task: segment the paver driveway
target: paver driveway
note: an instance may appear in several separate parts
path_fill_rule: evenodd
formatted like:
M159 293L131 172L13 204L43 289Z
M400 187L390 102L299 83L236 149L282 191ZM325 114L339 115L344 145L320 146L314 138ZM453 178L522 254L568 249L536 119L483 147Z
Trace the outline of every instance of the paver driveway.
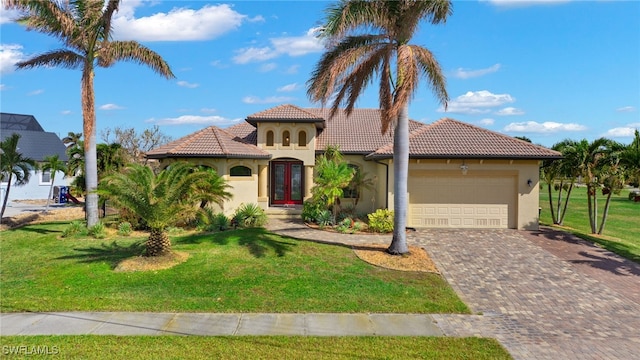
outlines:
M444 333L453 336L480 336L497 338L515 359L640 359L640 300L636 296L640 287L640 267L594 276L556 251L547 251L539 239L532 239L530 234L513 230L420 230L409 235L409 243L424 245L445 277L471 309L480 315L434 315ZM620 289L608 284L608 277L612 285L626 284L629 289L623 293ZM598 269L603 272L612 270Z

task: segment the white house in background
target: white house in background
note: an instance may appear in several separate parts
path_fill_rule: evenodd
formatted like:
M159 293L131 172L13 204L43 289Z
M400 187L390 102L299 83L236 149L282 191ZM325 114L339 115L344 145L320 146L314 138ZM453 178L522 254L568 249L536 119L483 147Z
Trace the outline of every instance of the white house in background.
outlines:
M16 133L20 135L18 146L20 152L24 156L32 159L39 163L43 162L45 157L57 154L62 161L68 161L65 147L60 138L54 133L45 131L34 116L8 113L0 113L0 140L2 141ZM51 172L32 171L30 181L24 185L11 184L9 195L9 201L24 200L47 199L51 184ZM68 186L71 180L70 178L65 178L63 172L56 172L54 186ZM4 200L8 183L3 181L0 185L0 200Z

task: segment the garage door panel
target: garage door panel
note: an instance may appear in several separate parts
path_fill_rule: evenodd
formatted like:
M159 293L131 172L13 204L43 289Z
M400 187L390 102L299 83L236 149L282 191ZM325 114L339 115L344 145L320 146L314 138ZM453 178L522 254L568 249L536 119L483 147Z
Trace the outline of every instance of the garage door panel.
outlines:
M409 180L409 193L410 197L409 216L410 226L421 227L489 228L504 228L515 227L516 212L516 189L514 176L494 177L472 177L466 176L450 177L440 177L433 173L428 177L420 177L412 176Z

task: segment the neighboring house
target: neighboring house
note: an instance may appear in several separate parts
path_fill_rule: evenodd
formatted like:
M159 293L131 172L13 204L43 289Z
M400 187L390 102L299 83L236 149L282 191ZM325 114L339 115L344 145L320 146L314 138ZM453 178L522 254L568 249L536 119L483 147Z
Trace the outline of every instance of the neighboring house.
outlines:
M343 111L329 120L330 109L304 109L291 105L282 105L248 116L245 122L226 129L209 127L148 152L147 157L160 160L166 167L171 161L184 160L214 168L233 188L233 199L224 204L224 213L232 213L241 203L257 203L266 210L281 206L298 205L311 196L316 156L323 153L328 145L338 145L347 162L367 174L374 181L374 189L348 193L348 197L359 197L357 211L371 212L379 208L393 208L393 187L392 134L381 135L380 111L373 109L355 109L349 118ZM539 212L539 167L542 160L560 158L561 154L543 147L445 117L431 124L410 121L410 155L408 189L409 194L408 227L423 227L537 229ZM349 203L349 199L342 199L341 204Z
M55 133L47 132L46 133L34 116L8 113L0 113L0 140L3 141L14 133L19 134L18 151L25 157L30 158L39 163L43 162L45 157L58 154L60 160L67 162L67 158L66 149L60 138ZM20 200L47 199L49 193L51 182L51 173L48 171L31 171L30 180L27 184L19 186L12 184L9 194L9 201ZM55 181L54 186L68 186L69 179L64 178L64 172L57 172L55 176ZM7 182L0 182L0 199L4 199L7 186Z

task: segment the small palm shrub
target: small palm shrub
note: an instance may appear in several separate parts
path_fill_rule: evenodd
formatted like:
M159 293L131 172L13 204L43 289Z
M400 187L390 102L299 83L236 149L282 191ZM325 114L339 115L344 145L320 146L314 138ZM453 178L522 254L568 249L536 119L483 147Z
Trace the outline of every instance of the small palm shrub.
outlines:
M351 227L352 225L352 220L349 218L344 218L343 220L339 222L338 226L336 228L337 231L343 233L352 233L353 231Z
M368 214L369 223L369 227L372 231L381 233L385 233L392 232L394 227L393 225L394 221L394 212L387 209L379 209L374 213Z
M87 229L84 223L80 221L73 221L63 230L62 237L68 237L80 235L86 235L87 233Z
M129 236L132 232L132 227L131 223L124 221L125 222L120 222L118 225L118 235L123 236Z
M331 212L331 211L325 209L325 210L320 211L316 219L317 224L321 227L324 227L333 225L333 216Z
M100 221L98 221L95 225L89 228L88 229L88 234L93 237L97 239L102 239L106 237L106 228L104 224Z
M322 202L312 199L308 199L303 204L303 208L301 216L305 222L312 223L317 223L317 219L321 211L326 210L326 206Z
M222 213L217 213L210 208L204 208L199 214L196 222L196 226L199 231L213 232L214 231L222 231L227 230L230 226L230 219Z
M236 224L240 227L248 228L253 227L259 227L265 225L268 219L263 209L253 202L248 204L243 204L238 208L234 214L233 219Z

